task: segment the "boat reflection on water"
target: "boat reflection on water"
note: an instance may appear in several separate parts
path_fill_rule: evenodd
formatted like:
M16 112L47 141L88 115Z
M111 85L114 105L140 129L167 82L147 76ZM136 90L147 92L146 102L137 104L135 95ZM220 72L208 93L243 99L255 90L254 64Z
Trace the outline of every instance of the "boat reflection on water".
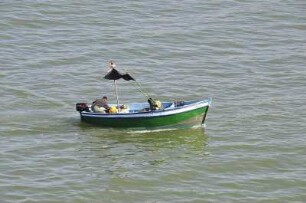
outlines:
M115 159L121 159L125 157L129 159L137 157L142 160L152 160L166 160L171 159L171 156L187 157L192 156L196 156L205 157L209 155L207 148L209 138L204 129L205 128L199 127L180 129L145 130L131 130L127 131L122 129L112 129L96 128L92 126L82 126L83 142L80 150L87 153L93 154L102 158L111 157Z

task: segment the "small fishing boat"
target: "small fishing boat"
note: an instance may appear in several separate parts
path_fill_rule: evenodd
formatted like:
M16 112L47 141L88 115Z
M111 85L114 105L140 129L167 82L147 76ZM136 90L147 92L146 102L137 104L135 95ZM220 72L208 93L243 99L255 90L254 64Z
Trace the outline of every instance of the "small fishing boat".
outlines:
M80 113L81 121L98 126L104 127L125 128L144 128L167 127L171 127L203 125L205 121L207 113L212 101L211 99L207 99L187 101L174 101L162 102L153 99L147 94L148 102L138 103L133 103L126 105L120 104L118 98L116 81L121 78L128 81L131 80L135 81L136 80L127 73L123 74L119 73L115 68L111 68L111 70L106 74L104 78L109 80L113 80L115 85L117 104L110 104L110 109L97 112L94 107L94 104L88 103L76 103L76 110Z
M78 112L80 112L81 120L87 123L105 127L127 128L142 127L146 128L159 127L163 126L172 127L180 125L197 125L204 124L209 107L211 103L211 98L206 100L191 101L169 102L162 102L163 109L151 109L149 103L135 103L129 104L127 109L122 110L122 112L114 113L108 113L94 112L91 108L91 104L82 103L78 103L76 107Z

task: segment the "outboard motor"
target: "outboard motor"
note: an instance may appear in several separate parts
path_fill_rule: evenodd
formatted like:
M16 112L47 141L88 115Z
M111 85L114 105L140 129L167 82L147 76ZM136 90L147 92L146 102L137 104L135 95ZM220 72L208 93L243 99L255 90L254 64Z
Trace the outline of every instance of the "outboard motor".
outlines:
M83 111L89 112L89 108L87 104L85 103L77 103L76 106L76 111L82 112Z

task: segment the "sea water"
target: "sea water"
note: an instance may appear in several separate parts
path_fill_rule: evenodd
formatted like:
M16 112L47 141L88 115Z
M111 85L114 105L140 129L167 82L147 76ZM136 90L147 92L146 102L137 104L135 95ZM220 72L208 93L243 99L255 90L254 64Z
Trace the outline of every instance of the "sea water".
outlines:
M306 110L306 2L302 0L288 1L279 0L265 1L202 1L198 0L182 1L62 1L37 0L15 1L1 0L0 5L0 163L0 202L7 202L275 202L306 202L306 140L305 136ZM113 82L102 79L112 58L115 62L119 71L130 73L140 85L141 93L137 84L121 80L117 81L120 103L146 102L146 94L162 101L188 100L213 97L213 104L208 113L205 128L176 129L156 131L133 131L97 128L80 122L79 114L75 110L75 102L91 102L105 95L109 97L110 102L116 102Z

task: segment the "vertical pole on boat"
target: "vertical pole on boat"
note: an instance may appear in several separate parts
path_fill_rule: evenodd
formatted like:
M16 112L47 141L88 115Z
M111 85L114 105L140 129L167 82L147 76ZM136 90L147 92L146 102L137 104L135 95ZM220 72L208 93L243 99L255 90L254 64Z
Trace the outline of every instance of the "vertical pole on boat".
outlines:
M117 108L119 112L119 103L118 92L117 87L116 80L114 80L115 90L116 97L117 103Z
M212 98L211 97L208 101L208 104L204 113L201 124L203 125L205 122L205 121L209 107L210 107L212 102Z
M206 109L203 116L201 124L203 125L205 121L208 110L209 108L209 104L206 108Z

